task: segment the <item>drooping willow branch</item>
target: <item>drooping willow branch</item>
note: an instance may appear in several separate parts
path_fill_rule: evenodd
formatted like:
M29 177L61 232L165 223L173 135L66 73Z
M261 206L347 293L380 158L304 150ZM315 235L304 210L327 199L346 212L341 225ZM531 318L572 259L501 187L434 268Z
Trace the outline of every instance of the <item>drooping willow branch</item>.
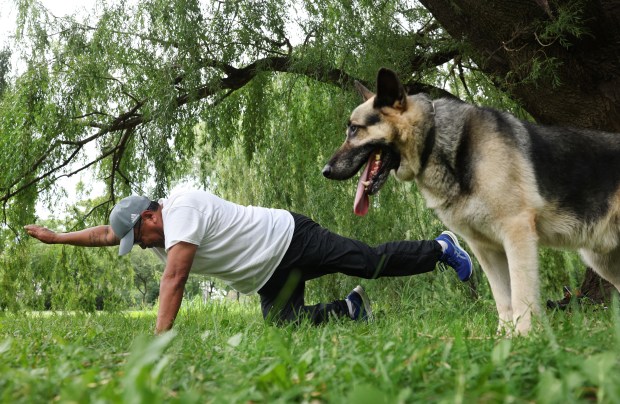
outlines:
M120 171L120 163L124 155L127 143L135 133L139 126L147 124L152 120L140 113L141 108L150 100L136 100L135 104L128 110L106 123L95 120L84 122L85 126L99 130L95 133L80 140L56 140L32 163L24 173L1 190L0 202L6 204L11 198L46 179L53 182L63 177L69 177L89 168L107 158L113 156L112 172L108 178L108 186L113 192L115 180L119 177L129 182L126 175ZM174 105L179 108L187 104L200 101L224 91L228 95L246 85L261 72L279 72L296 74L311 77L318 81L341 87L351 87L355 79L343 70L327 66L301 67L294 64L293 56L273 56L259 59L241 68L237 68L216 60L202 60L202 68L215 68L222 72L221 77L178 95L174 100ZM72 163L84 146L105 136L120 131L124 132L116 146L103 151L95 158L84 165L68 173L56 174ZM48 170L21 184L27 174L39 172L40 168L55 150L63 146L74 146L68 156ZM407 88L419 91L432 91L448 95L444 90L418 83L413 83ZM87 112L76 119L105 115L99 112ZM455 56L452 52L436 56L437 60L444 61L448 58ZM183 80L183 76L178 76L170 85L176 85Z

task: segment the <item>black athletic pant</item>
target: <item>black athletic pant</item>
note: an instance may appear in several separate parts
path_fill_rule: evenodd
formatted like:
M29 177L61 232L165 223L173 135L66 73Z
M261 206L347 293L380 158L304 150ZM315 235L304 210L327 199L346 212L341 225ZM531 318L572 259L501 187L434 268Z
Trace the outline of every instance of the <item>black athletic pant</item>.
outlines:
M305 216L290 212L294 218L295 227L291 243L281 262L270 279L259 291L263 316L267 319L280 323L299 321L304 316L316 325L328 321L330 313L338 317L348 316L349 312L345 300L337 300L331 303L308 306L304 305L304 290L306 281L328 274L339 273L369 279L384 277L409 276L428 272L433 270L442 253L441 245L435 240L390 242L373 247L359 241L340 236L329 231Z

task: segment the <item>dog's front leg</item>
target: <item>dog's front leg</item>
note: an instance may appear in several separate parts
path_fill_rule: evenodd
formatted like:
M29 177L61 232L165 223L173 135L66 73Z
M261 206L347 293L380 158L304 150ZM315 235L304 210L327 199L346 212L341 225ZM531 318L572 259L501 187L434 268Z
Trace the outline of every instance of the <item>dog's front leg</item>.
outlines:
M525 335L531 330L532 314L536 315L540 314L540 307L538 261L538 239L535 229L533 215L522 214L510 221L506 227L504 244L509 265L513 316L517 334Z
M495 247L491 247L472 240L466 240L481 266L489 282L499 316L499 322L497 331L499 335L510 335L514 328L513 319L513 313L511 295L511 283L507 257L501 246Z

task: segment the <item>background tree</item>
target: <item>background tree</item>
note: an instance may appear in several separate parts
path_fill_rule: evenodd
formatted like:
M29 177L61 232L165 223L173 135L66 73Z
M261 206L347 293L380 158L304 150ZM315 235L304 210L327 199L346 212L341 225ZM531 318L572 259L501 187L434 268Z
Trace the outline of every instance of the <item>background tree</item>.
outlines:
M159 294L159 281L162 263L154 255L136 248L129 257L134 277L134 285L140 297L140 304L144 307L149 304L153 304Z
M505 0L487 4L461 0L387 1L247 1L150 0L131 6L124 2L103 4L90 18L55 18L35 1L19 1L19 26L10 51L22 61L23 71L13 76L6 72L0 103L0 145L5 152L0 159L0 198L8 247L21 239L21 225L34 219L35 201L57 202L63 191L55 186L58 179L89 169L106 187L103 198L85 215L103 223L114 201L131 192L144 192L156 197L165 196L172 185L183 180L196 181L239 203L260 204L302 211L334 230L372 242L395 238L427 238L442 226L425 208L413 185L391 182L374 201L373 217L360 221L351 214L353 183L338 184L324 181L318 173L332 150L340 143L348 113L359 102L352 89L353 78L372 86L377 69L383 65L397 70L411 92L427 91L433 96L447 95L508 110L526 119L618 131L618 55L617 8L612 3L577 0L513 2ZM11 246L4 254L7 266L22 256ZM566 256L549 253L564 264ZM9 271L3 271L4 282L10 284Z

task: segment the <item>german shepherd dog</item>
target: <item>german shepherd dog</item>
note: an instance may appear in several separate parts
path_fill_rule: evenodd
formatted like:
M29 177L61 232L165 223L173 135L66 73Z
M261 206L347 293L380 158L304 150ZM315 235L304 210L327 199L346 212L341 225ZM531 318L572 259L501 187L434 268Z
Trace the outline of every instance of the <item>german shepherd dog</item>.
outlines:
M344 144L338 149L322 171L328 179L343 180L350 178L367 162L359 182L354 207L355 214L365 215L369 207L368 196L377 193L393 170L397 179L416 182L427 203L445 224L465 240L477 258L489 281L498 311L500 332L524 334L530 332L532 315L540 312L538 260L538 245L579 250L584 262L620 290L620 134L579 129L542 126L519 120L510 114L446 98L431 100L426 94L408 95L395 73L383 68L378 73L376 95L360 84L355 83L365 101L353 111L349 121Z

